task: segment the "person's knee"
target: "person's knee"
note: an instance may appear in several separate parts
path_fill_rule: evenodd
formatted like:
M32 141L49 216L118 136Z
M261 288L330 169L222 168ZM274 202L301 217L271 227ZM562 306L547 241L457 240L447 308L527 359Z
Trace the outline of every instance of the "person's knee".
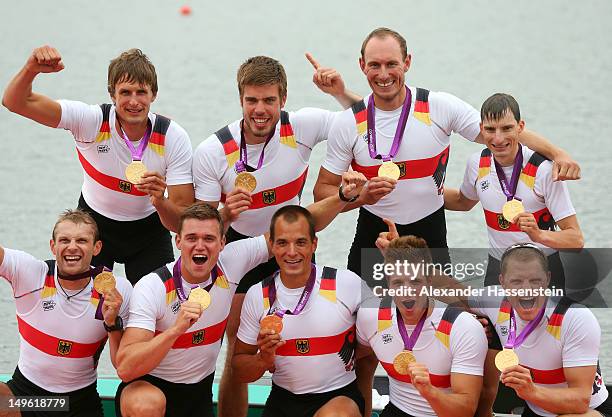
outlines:
M8 400L11 398L14 398L14 395L10 388L7 384L0 382L0 417L20 417L21 415L19 410L14 410L2 409L2 405L8 404Z
M324 405L315 413L314 417L362 417L360 410L355 401L345 396L340 396L332 399Z
M123 417L164 417L166 406L166 397L160 389L145 381L136 381L126 386L121 394L120 406L121 404L121 412Z

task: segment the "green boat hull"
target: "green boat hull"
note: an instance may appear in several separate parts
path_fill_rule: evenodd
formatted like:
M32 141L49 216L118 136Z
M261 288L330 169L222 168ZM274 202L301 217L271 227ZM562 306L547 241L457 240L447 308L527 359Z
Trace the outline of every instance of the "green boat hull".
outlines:
M97 388L101 398L105 417L115 417L115 403L114 399L120 380L116 378L98 378ZM265 402L269 394L270 390L270 386L254 385L252 383L249 387L249 407L247 417L260 417L262 413ZM213 384L213 398L215 415L217 415L216 411L218 398L218 384ZM0 382L5 382L9 380L12 375L6 374L0 374Z

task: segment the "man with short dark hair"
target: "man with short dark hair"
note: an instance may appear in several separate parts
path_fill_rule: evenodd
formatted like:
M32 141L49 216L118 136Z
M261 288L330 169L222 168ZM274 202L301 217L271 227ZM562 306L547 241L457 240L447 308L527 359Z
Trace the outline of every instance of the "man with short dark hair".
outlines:
M408 53L405 39L397 32L387 28L378 28L368 35L361 48L360 67L373 93L338 116L330 130L326 158L321 168L314 192L316 200L335 194L340 180L339 175L350 166L355 170L364 173L369 180L368 186L358 200L347 206L347 210L360 208L356 233L348 258L348 268L367 280L371 278L365 269L361 275L362 260L367 260L361 249L372 248L379 233L386 231L385 218L397 224L400 235L415 235L424 238L433 252L435 261L442 264L450 262L447 246L443 193L450 148L450 136L454 131L469 140L484 143L480 133L478 112L465 102L450 94L405 85L405 74L410 68L412 57ZM562 151L554 147L537 135L526 131L521 134L521 141L559 162L559 172L553 169L553 178L579 178L579 167Z
M365 297L371 294L358 276L351 272L313 264L311 260L318 244L310 214L303 207L287 206L278 210L271 220L269 244L280 270L249 289L242 310L238 338L232 360L234 377L242 382L254 382L267 371L272 371L272 389L262 414L267 417L326 417L335 416L348 417L369 416L371 412L371 385L376 362L373 357L361 357L355 350L355 322L356 314Z
M179 223L176 244L181 253L179 259L144 277L136 284L130 309L131 317L118 354L117 373L123 381L116 396L117 414L125 417L154 416L180 417L199 416L212 416L212 385L216 362L229 313L232 298L240 281L247 271L270 258L270 244L265 235L226 244L222 218L216 209L205 203L197 203L183 212ZM309 206L319 230L329 224L346 203L336 196ZM357 196L366 180L360 173L344 173L343 186L349 196ZM238 212L229 211L225 214L230 222L237 217ZM238 189L229 193L228 198L245 191Z
M238 209L242 211L240 217L233 222L227 233L228 243L265 233L273 213L282 206L301 203L301 194L308 174L308 163L313 147L326 139L335 113L325 110L313 108L304 108L294 112L287 112L283 110L287 97L287 78L283 66L275 59L265 56L256 56L247 59L237 70L237 82L242 114L242 118L220 129L199 145L194 153L193 170L196 200L208 202L216 208L220 202L225 206L221 211ZM237 384L231 377L230 359L239 323L240 310L245 293L251 285L260 281L278 268L275 261L271 260L247 272L245 278L241 280L234 298L227 329L228 343L228 358L221 382L219 406L224 417L239 417L245 415L247 410L247 387L243 384ZM308 54L308 58L315 69L313 80L320 89L332 95L346 108L359 98L346 90L340 75L332 68L323 68ZM229 198L229 193L238 186L246 192L246 199L240 193Z
M553 180L553 163L538 153L521 144L518 139L525 127L518 104L510 94L497 93L488 98L482 105L480 129L486 148L472 155L468 161L461 190L446 188L444 195L445 208L451 210L469 211L480 201L483 207L489 240L489 256L485 285L495 285L500 271L499 262L504 249L516 243L529 241L534 243L546 253L552 274L552 285L558 288L565 288L565 277L558 249L579 249L583 247L583 237L574 208L571 202L567 185L563 182Z
M89 214L80 210L67 210L59 218L54 227L50 247L55 259L46 261L38 260L24 252L0 247L0 273L11 285L17 309L17 321L20 338L20 354L16 370L7 384L0 383L0 397L7 393L17 396L68 397L69 411L66 415L87 417L103 415L101 401L96 389L98 360L107 340L109 340L111 362L116 365L116 355L122 335L123 321L127 322L129 304L132 287L126 279L121 277L112 278L100 287L99 278L93 280L103 269L90 267L92 257L100 252L102 246L95 221ZM51 416L57 413L23 411L22 416ZM0 401L0 411L6 411L4 401Z
M175 122L149 111L156 97L158 88L155 67L139 49L129 49L111 61L108 70L108 82L107 89L113 104L89 105L76 101L62 100L56 101L32 91L33 80L41 73L60 72L64 67L60 53L54 47L44 46L34 50L21 70L6 87L2 102L9 110L47 126L70 130L74 137L78 156L85 175L78 207L90 212L98 224L104 246L92 261L96 265L104 265L112 269L115 262L124 263L127 277L133 284L145 274L174 259L169 230L175 230L180 212L194 200L191 172L192 149L188 134Z
M563 297L548 297L544 291L548 287L550 278L546 256L540 248L530 243L511 246L502 254L499 281L502 287L493 287L510 293L506 296L486 297L471 300L471 309L488 317L492 322L503 349L495 358L495 367L490 364L486 370L501 371L501 382L515 391L518 396L526 401L528 406L522 415L526 417L567 415L596 417L612 415L612 404L601 374L599 359L601 329L597 320L590 310Z

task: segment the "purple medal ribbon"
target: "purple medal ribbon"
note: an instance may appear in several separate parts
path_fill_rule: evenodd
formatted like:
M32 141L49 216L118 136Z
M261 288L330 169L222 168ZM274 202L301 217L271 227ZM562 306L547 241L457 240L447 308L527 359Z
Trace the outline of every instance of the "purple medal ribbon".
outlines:
M100 297L95 313L94 318L98 320L103 320L104 318L102 313L102 309L104 301L104 295L100 293ZM98 266L93 268L88 272L93 280L97 275L103 271L107 271L112 272L109 268L102 266Z
M516 320L513 308L510 313L510 322L507 342L504 346L505 349L512 349L521 345L525 340L533 331L538 326L544 315L546 304L540 310L536 318L528 323L518 336L516 334Z
M518 184L519 175L522 169L523 160L522 147L520 143L518 152L514 162L512 174L511 179L509 184L501 166L497 161L493 158L498 179L503 192L507 198L507 201L510 201L515 198L516 189ZM516 199L520 201L517 197Z
M383 155L377 153L375 119L375 108L374 97L372 94L369 98L367 110L367 124L368 128L367 135L368 148L371 159L381 159L386 162L391 160L397 153L402 140L408 117L411 105L411 90L405 86L406 90L406 96L403 104L401 113L389 154Z
M426 308L423 314L410 336L407 333L406 327L400 312L396 307L397 322L399 331L403 341L405 350L412 351L419 337L425 322L427 316L428 308Z
M119 122L120 130L120 135L124 140L132 156L132 161L141 161L144 151L148 144L149 139L152 131L150 122L148 119L147 125L147 129L139 145L138 149L135 148L124 131L120 123Z
M187 301L188 297L184 294L183 287L181 277L182 277L181 270L181 256L175 263L173 270L173 279L177 295L181 303ZM218 275L216 265L211 271L212 282L203 289L209 291L212 287L217 279ZM191 289L194 289L198 287L198 285L191 285Z
M297 315L301 313L305 307L309 299L314 287L316 275L316 266L313 264L311 264L311 272L305 287L296 306L293 311L285 310L284 311L278 310L274 313L276 315L282 319L285 314L293 315ZM272 279L268 287L268 296L271 309L276 299L276 292L275 281L276 280Z
M248 161L245 137L241 122L241 134L240 151L240 155L239 160L235 164L235 169L237 173L243 172L247 169ZM272 131L268 137L265 142L258 161L258 164L255 170L259 170L263 164L265 149L267 145L275 133L276 126Z

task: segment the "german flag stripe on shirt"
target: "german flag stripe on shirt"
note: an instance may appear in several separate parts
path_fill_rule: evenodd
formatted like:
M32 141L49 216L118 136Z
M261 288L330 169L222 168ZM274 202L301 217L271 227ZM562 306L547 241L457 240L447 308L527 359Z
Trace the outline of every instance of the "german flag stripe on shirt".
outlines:
M322 273L320 288L318 293L325 298L333 303L337 302L336 301L336 279L337 269L329 267L324 267Z
M414 112L414 117L427 125L431 125L431 120L429 110L429 105L428 100L429 90L417 88L416 94L416 98Z
M567 311L573 302L569 299L563 296L559 301L547 323L547 330L555 339L560 340L561 334L561 327L564 316Z
M111 104L101 104L100 107L102 111L102 115L103 119L97 136L95 142L101 142L110 139L111 136L110 131L110 125L109 123Z
M482 150L479 161L478 180L486 176L490 173L491 167L491 151L487 148Z
M238 145L232 136L228 126L226 126L214 133L221 143L225 154L228 165L228 167L232 169L239 158L239 153L240 153Z
M436 338L442 342L446 348L450 348L450 334L454 323L457 318L464 310L456 307L447 306L439 323L436 330Z
M149 147L160 156L164 157L165 149L165 136L171 122L171 120L163 116L156 114L156 118L149 141L147 146Z
M280 119L281 123L280 134L280 143L288 146L292 148L297 148L297 144L295 136L291 125L289 121L289 115L286 111L281 111L281 115Z
M351 107L356 123L357 131L360 136L365 134L367 131L367 109L363 100L356 103Z
M392 300L390 297L386 297L381 300L379 307L378 314L378 324L377 331L381 332L391 327L392 323L392 309L391 311Z
M535 178L539 167L547 158L538 153L534 153L530 158L528 162L523 169L520 175L519 179L525 183L530 189L533 189L535 185Z
M502 301L498 314L497 321L496 323L502 323L507 321L510 320L510 313L512 308L510 303L506 297Z
M41 293L41 298L46 298L54 296L57 292L54 276L55 274L55 260L47 260L46 262L48 269L48 271L45 277L44 284Z
M262 281L262 288L263 306L265 310L269 311L271 306L269 296L269 287L271 283L274 279L274 277L276 273L274 273L274 274L266 278ZM265 313L268 314L267 312Z

